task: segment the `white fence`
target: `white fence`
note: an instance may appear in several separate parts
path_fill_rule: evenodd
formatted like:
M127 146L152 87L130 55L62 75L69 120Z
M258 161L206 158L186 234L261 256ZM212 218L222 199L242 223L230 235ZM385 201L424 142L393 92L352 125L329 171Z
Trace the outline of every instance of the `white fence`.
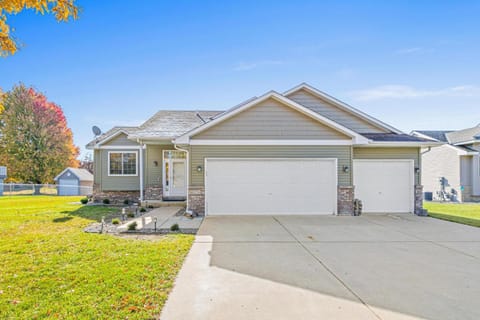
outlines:
M88 186L68 185L42 184L28 184L6 183L0 183L0 197L3 192L3 196L24 195L90 195L93 191L93 187Z

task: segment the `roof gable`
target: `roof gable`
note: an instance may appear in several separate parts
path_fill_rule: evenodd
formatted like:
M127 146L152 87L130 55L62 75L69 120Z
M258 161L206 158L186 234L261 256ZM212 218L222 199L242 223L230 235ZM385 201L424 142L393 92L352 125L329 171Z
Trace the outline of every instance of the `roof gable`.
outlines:
M454 144L468 144L480 141L480 124L474 127L456 131L453 131L446 134L449 143Z
M280 103L285 106L297 111L308 117L317 121L324 125L337 131L353 139L355 143L368 143L367 139L359 134L303 106L285 97L274 91L270 91L262 96L238 107L232 109L222 114L210 122L205 124L200 127L189 132L175 139L175 143L189 143L191 137L195 136L222 122L234 117L240 113L253 107L267 100L272 99Z
M53 179L56 181L63 176L66 172L70 172L75 176L81 181L93 181L94 177L92 173L91 174L88 170L81 168L74 168L68 167L59 174Z
M238 139L247 139L280 140L290 139L294 140L305 139L333 140L337 139L344 140L351 140L351 137L312 118L289 107L273 98L268 99L259 103L254 106L239 113L237 115L217 124L205 131L199 133L191 137L193 139L229 139L233 140Z
M353 130L360 133L386 133L390 132L402 134L403 132L345 103L309 85L305 83L303 83L298 86L286 91L283 95L292 99L309 108L314 111L332 119ZM318 101L313 101L300 96L299 93L305 93L318 99Z

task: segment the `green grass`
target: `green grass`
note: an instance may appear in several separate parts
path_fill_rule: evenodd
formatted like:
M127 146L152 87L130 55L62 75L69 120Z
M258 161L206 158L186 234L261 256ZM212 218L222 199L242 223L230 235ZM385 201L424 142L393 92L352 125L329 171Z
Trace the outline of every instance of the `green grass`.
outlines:
M14 197L0 197L0 319L152 319L157 318L172 287L174 279L193 241L193 236L179 235L167 236L156 241L126 239L108 235L88 234L83 232L83 228L93 221L98 221L103 216L115 214L120 209L101 206L82 206L78 202L81 197L18 196Z
M450 221L469 225L477 227L480 227L480 204L472 203L448 203L428 202L424 202L424 208L428 210L429 216L436 218Z

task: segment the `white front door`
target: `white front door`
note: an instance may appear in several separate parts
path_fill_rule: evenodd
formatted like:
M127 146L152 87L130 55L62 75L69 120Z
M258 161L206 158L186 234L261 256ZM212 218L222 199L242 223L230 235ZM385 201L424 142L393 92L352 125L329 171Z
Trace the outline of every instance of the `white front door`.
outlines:
M205 169L206 215L308 215L335 214L337 205L337 163L336 159L231 159L215 159L207 158Z
M186 179L187 175L186 168L186 157L185 152L174 150L164 150L163 153L163 198L169 199L185 199L187 194L187 183Z

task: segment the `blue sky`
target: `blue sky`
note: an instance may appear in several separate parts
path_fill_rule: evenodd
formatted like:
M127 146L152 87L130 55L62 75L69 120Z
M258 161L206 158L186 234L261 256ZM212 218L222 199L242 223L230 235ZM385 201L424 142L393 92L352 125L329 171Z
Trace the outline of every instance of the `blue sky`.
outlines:
M27 12L9 18L17 38L25 45L15 56L0 59L0 86L6 91L19 82L34 86L63 108L73 132L76 144L82 147L92 138L91 125L97 125L104 131L115 125L138 125L159 109L227 109L246 99L273 89L282 92L302 82L306 82L408 133L412 129L458 129L473 126L480 122L480 2L476 1L148 1L81 1L76 1L82 8L79 20L65 24L56 22L51 16L40 16Z

